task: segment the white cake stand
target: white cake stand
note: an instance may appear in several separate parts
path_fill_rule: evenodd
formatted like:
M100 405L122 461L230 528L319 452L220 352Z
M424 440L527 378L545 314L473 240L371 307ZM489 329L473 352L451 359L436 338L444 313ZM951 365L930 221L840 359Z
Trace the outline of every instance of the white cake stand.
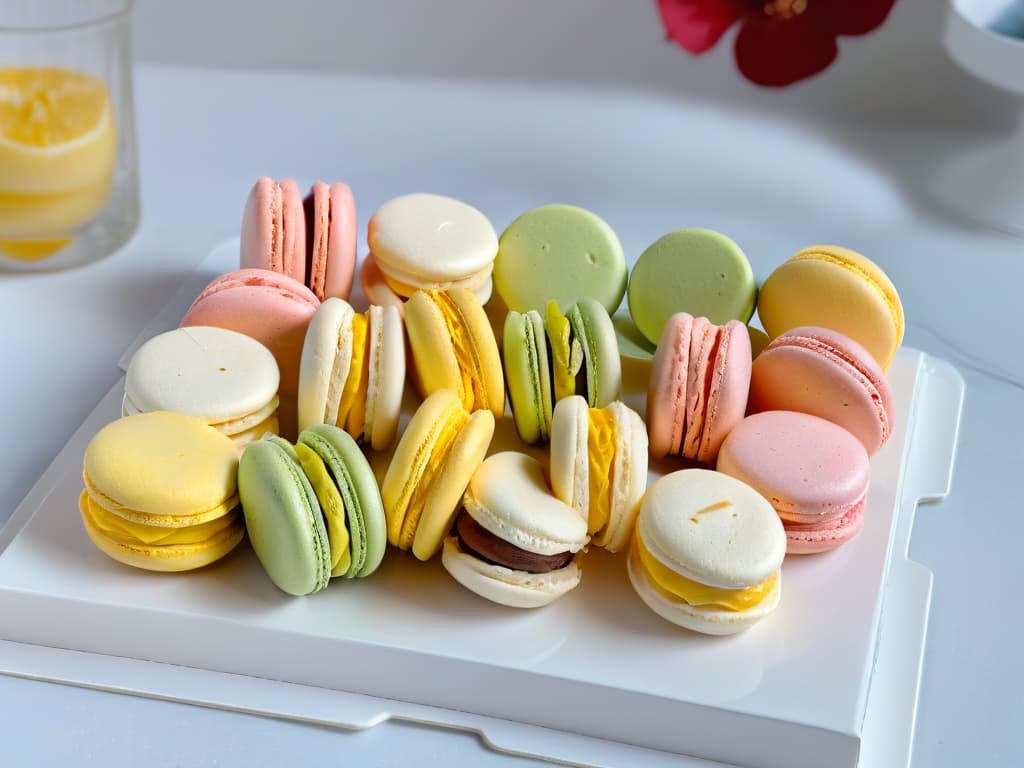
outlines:
M1024 236L1024 120L1020 120L1012 138L998 142L954 160L941 177L938 192L946 201L978 220L1014 234ZM1003 21L1020 10L1015 4L1020 0L949 0L945 38L946 50L959 65L975 77L1024 98L1024 39L995 31Z

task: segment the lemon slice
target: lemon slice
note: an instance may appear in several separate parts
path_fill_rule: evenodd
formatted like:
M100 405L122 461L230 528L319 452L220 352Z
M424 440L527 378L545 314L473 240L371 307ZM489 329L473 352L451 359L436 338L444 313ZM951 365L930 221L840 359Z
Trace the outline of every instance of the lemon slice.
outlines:
M117 138L108 87L102 80L89 75L62 68L1 68L0 73L0 193L11 195L56 195L86 187L105 186L112 176L116 160Z

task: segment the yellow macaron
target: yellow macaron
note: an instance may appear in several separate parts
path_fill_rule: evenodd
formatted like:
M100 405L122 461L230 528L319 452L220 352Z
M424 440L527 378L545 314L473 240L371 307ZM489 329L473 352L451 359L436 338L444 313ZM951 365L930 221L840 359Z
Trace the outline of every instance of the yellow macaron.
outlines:
M87 446L83 464L84 489L79 504L85 530L99 549L114 559L135 567L159 571L183 571L209 564L231 551L244 535L244 525L238 511L237 477L238 453L232 440L200 419L175 413L160 411L123 417L102 428Z
M444 291L416 291L405 305L405 325L413 360L413 374L417 386L424 397L442 389L452 390L468 411L490 410L497 419L504 413L505 401L504 376L496 339L484 309L472 291L462 288L454 288Z
M416 411L400 439L381 485L381 493L387 521L388 541L393 545L412 552L419 560L427 560L437 553L450 529L472 475L484 459L493 436L495 419L489 410L467 411L453 391L441 389L428 396Z
M793 328L807 326L825 327L845 334L865 347L886 371L902 341L904 330L904 313L897 291L883 270L869 259L851 249L830 245L820 245L803 249L772 272L762 286L758 298L758 315L769 337L774 338Z

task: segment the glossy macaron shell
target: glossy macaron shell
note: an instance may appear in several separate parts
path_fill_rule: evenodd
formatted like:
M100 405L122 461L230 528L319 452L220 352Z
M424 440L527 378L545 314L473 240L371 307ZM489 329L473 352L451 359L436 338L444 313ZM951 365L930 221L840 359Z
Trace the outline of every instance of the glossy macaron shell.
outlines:
M786 411L767 411L748 417L738 424L726 440L718 457L717 469L752 486L770 501L783 521L787 537L787 551L794 554L825 551L851 539L861 528L865 509L870 475L869 457L860 441L842 427L812 415Z
M526 313L511 311L506 315L503 331L503 357L505 376L510 403L518 434L524 442L530 444L547 440L550 436L552 412L552 386L547 344L543 322L538 312L532 310Z
M665 235L647 248L637 260L630 273L628 291L630 313L639 330L652 342L658 342L668 318L678 312L686 312L696 317L704 316L717 325L723 325L732 320L748 323L755 307L757 287L751 266L745 254L735 242L723 234L704 228L684 228Z
M328 535L317 498L291 446L279 438L259 440L246 448L239 463L238 474L239 492L249 538L254 551L272 582L281 590L292 595L307 595L325 588L329 582L331 562Z
M339 406L348 376L352 358L353 336L352 325L354 312L351 306L343 299L331 297L325 300L315 312L306 330L300 363L298 390L298 426L301 431L315 424L323 423L336 424Z
M321 302L328 297L349 298L353 283L356 260L357 234L357 219L355 202L350 188L345 184L336 182L329 185L321 181L316 181L304 202L306 233L307 285Z
M277 361L281 377L280 392L293 398L297 393L299 366L306 329L320 303L308 288L287 276L263 269L243 269L217 277L201 292L183 317L181 326L211 326L229 329L250 336L270 349Z
M627 281L627 267L621 243L612 228L596 214L579 207L561 204L544 206L527 211L511 223L501 236L494 266L494 280L496 289L509 308L521 312L531 309L544 313L548 301L553 299L564 309L587 297L595 299L611 314L617 309L625 292Z
M267 269L287 276L301 283L306 282L306 228L302 197L295 182L290 178L278 183L267 177L261 177L249 193L244 211L241 229L240 256L240 268Z
M586 370L586 392L576 392L585 396L591 407L604 407L621 396L622 384L621 362L615 330L608 312L596 299L585 297L572 306L567 313L573 333L582 345Z
M410 285L422 287L423 281L431 282L455 280L483 272L489 273L498 248L497 236L488 219L477 209L459 200L435 194L417 193L395 198L386 202L375 211L368 224L368 244L383 274Z
M869 352L849 337L828 328L808 327L793 329L774 339L758 357L752 367L748 410L752 413L770 410L789 410L807 413L827 419L845 428L860 440L870 455L874 455L887 441L892 431L894 415L894 397L891 387L880 366Z
M400 314L395 307L371 306L367 312L368 332L367 344L369 350L367 399L363 439L376 451L384 450L392 444L397 434L406 379L406 351L404 325Z
M166 410L195 416L213 425L239 421L265 410L276 400L280 377L277 363L269 349L249 336L221 328L197 326L171 330L151 338L137 350L130 361L125 380L126 404L135 412Z
M904 334L904 313L897 291L882 269L869 259L847 248L826 245L807 248L796 254L771 273L762 286L758 300L758 314L765 330L772 339L793 328L804 326L815 326L833 329L851 338L868 350L884 370L888 369Z

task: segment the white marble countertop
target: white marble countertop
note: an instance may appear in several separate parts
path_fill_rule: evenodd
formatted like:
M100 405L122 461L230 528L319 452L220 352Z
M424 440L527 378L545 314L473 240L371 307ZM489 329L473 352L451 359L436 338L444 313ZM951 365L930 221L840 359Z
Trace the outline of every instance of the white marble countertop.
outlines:
M54 275L0 275L0 313L6 353L0 452L9 464L0 481L0 523L8 516L84 417L119 376L115 363L124 348L215 243L236 233L246 192L258 175L348 181L355 193L362 220L386 198L409 191L438 191L468 200L488 214L499 231L519 212L544 202L571 202L597 211L616 228L631 259L669 229L696 224L726 231L746 249L759 279L803 245L830 240L860 250L884 266L900 291L908 320L905 343L954 362L968 383L952 495L918 512L910 554L936 574L912 764L931 767L1024 765L1024 747L1016 730L1024 665L1015 649L1022 628L1018 606L1024 521L1014 487L1024 429L1024 361L1016 295L1024 275L1024 241L975 227L934 202L934 181L946 160L990 137L932 133L912 125L893 128L768 117L660 94L499 84L317 75L240 73L142 66L136 79L144 218L137 235L123 251L91 267ZM0 676L0 748L7 764L150 765L275 765L308 757L383 766L413 759L438 764L516 764L521 760L490 752L472 736L409 725L387 724L355 733Z

